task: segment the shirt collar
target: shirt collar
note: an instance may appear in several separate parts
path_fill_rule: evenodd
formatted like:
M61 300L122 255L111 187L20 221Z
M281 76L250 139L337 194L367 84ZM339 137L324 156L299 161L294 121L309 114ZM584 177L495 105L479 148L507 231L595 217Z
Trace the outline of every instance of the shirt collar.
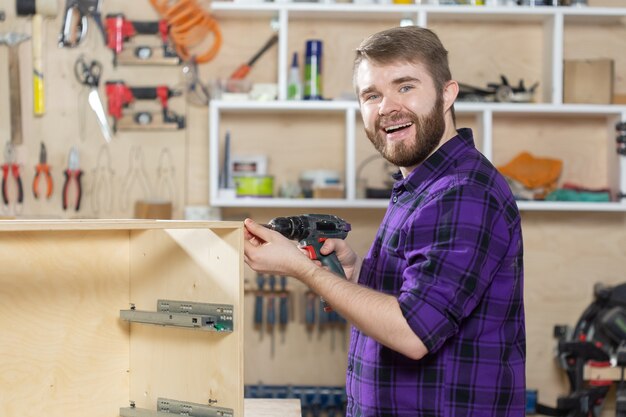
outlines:
M459 156L469 149L475 147L473 137L472 130L468 128L462 128L457 130L457 135L445 143L431 155L421 164L416 167L405 179L399 171L391 175L396 182L393 187L394 192L403 189L413 192L426 181L436 177L447 169Z

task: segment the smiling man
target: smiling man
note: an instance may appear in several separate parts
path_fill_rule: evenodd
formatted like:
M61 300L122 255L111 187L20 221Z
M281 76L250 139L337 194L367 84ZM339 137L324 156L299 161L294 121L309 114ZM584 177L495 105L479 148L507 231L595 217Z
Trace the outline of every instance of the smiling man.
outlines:
M310 260L285 237L246 218L245 260L254 270L294 276L318 293L353 325L346 378L347 416L441 417L448 416L525 416L525 337L523 295L523 250L519 211L506 181L475 147L471 129L456 129L453 105L458 92L458 83L451 79L446 50L432 31L418 27L393 28L368 37L356 51L354 82L368 139L385 158L399 167L389 206L370 250L362 261L343 240L327 240L321 252L327 254L335 250L348 279L344 280Z

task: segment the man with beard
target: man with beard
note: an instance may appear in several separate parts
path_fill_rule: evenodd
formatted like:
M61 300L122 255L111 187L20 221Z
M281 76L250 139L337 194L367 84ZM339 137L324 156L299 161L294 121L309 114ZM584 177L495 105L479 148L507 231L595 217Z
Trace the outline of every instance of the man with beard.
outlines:
M523 295L522 237L518 209L506 181L475 147L470 129L456 129L453 105L458 92L458 83L451 79L446 50L432 30L416 27L401 27L377 33L364 40L356 52L353 78L367 136L385 158L399 167L389 206L372 246L362 262L344 240L327 240L321 251L325 254L335 251L348 277L346 281L312 261L282 235L246 219L245 262L257 271L296 277L315 291L353 325L348 360L346 387L348 416L430 416L525 416L525 337Z

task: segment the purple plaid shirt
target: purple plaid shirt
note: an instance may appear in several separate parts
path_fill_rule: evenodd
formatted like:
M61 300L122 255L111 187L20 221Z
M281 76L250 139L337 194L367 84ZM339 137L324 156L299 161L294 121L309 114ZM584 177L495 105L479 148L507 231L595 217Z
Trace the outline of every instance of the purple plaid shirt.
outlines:
M364 259L359 279L360 284L397 297L404 317L430 351L422 360L412 360L384 346L356 329L352 329L346 385L348 399L347 416L441 417L458 416L525 416L525 332L523 298L523 250L519 211L507 183L493 166L475 147L470 129L460 129L457 136L446 143L405 179L397 178L389 206L371 249Z

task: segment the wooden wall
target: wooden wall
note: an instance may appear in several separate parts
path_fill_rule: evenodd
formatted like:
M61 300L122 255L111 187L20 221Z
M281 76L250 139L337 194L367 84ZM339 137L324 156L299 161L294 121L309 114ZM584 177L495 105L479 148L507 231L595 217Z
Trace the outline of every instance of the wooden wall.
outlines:
M105 148L94 117L73 74L74 60L81 54L104 63L103 81L121 79L130 84L180 86L183 79L180 67L111 67L111 53L102 44L101 35L91 21L86 41L77 50L58 49L56 45L62 15L44 21L47 112L41 119L31 116L30 42L20 46L25 144L18 149L25 189L25 205L18 214L12 206L1 214L9 216L59 218L80 217L123 218L133 216L132 203L137 200L173 200L175 218L182 218L184 205L208 205L208 109L189 105L181 98L171 99L171 107L187 117L187 129L174 132L120 132L112 144ZM557 395L566 391L567 385L552 356L556 345L551 333L554 324L573 324L591 299L594 282L613 284L624 281L623 266L626 259L625 214L561 212L557 213L523 212L526 279L525 289L528 343L527 379L529 388L538 388L542 402L554 404ZM271 352L271 339L266 332L262 338L252 325L252 294L246 294L245 383L342 384L345 365L344 335L336 331L334 346L330 332L308 334L295 314L282 343L280 335L275 336L274 356ZM529 84L541 78L542 52L541 27L533 22L515 25L491 24L481 27L458 23L432 22L451 52L452 73L468 82L482 84L496 79L501 72L509 74L513 83L523 77ZM568 120L526 120L515 118L497 120L493 132L506 140L494 143L496 162L504 163L527 144L543 154L566 157L573 162L566 167L566 174L577 181L590 179L592 187L609 182L603 163L609 144L606 130L596 118L575 124ZM365 34L389 26L388 22L351 23L339 30L338 21L299 21L291 29L290 49L302 49L303 39L317 35L333 40L335 47L326 56L325 89L330 97L350 90L350 52ZM253 54L272 31L267 21L235 18L220 22L224 36L224 45L217 59L200 67L203 81L225 77ZM607 51L616 62L615 92L626 93L625 65L622 52L626 44L623 25L600 30L577 27L566 31L565 58L601 57ZM79 213L61 210L61 188L69 147L76 146L81 150L81 166L85 170L83 208ZM383 215L383 209L322 210L337 214L351 222L354 228L347 240L364 255ZM41 140L45 141L56 187L51 201L36 201L29 192ZM8 102L7 48L0 46L0 146L10 137ZM124 12L132 20L149 20L158 17L147 1L105 0L102 13ZM271 138L289 128L295 136L305 131L314 138L320 123L277 118L265 123L263 137ZM247 215L264 222L275 216L312 212L308 209L223 209L224 219L242 219ZM6 10L7 20L0 23L0 32L15 31L30 34L30 18L15 18L14 0L0 0L0 10ZM276 54L275 48L259 61L250 76L256 82L275 82ZM241 146L259 146L260 136L254 136L259 118L252 117L239 121L231 117L228 122L241 132ZM141 149L149 187L142 186L139 171L129 172L131 150ZM297 150L278 144L269 153L273 161L289 161ZM329 152L327 148L307 150L304 163L316 167ZM467 39L489 53L489 60L479 59L467 51ZM112 179L113 192L107 193L95 185L97 178ZM374 153L363 135L357 151L363 158ZM380 181L384 169L375 165L367 176L369 182ZM175 185L173 194L162 188L164 171ZM285 177L295 178L295 168L287 163L279 169ZM587 139L568 144L564 138L582 131ZM292 280L289 284L300 303L304 289ZM626 1L589 1L593 5L618 5L626 8ZM171 154L174 168L168 171L161 162L165 154ZM246 269L248 287L254 288L254 273ZM476 124L471 117L460 117L461 124ZM99 93L107 105L103 87ZM343 125L327 128L342 131ZM341 156L331 164L341 164ZM549 139L557 137L557 145Z

